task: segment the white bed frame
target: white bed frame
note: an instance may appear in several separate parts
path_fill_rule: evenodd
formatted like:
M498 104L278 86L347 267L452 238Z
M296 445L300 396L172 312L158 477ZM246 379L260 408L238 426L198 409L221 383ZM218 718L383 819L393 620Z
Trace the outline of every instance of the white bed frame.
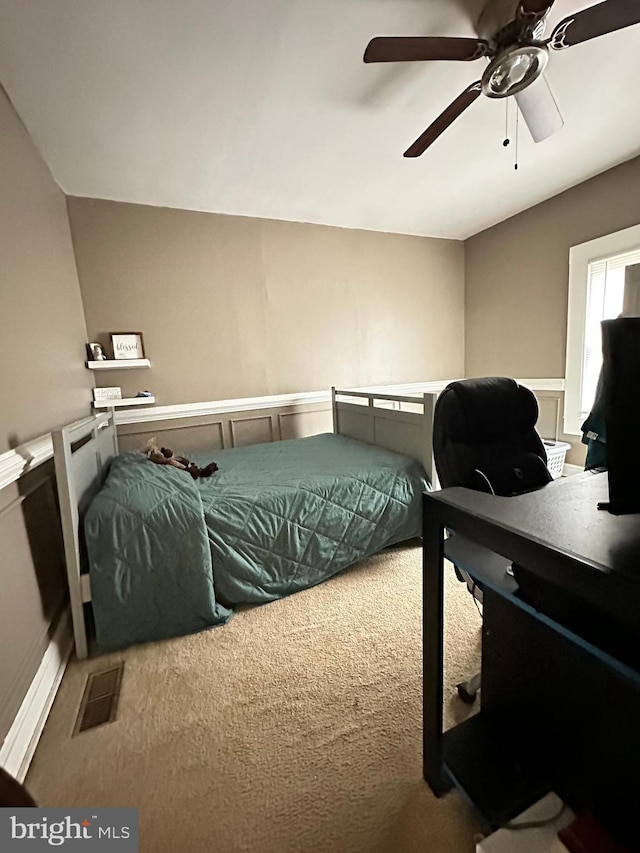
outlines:
M88 640L85 605L91 602L88 564L83 535L83 518L90 501L103 485L111 460L118 452L114 411L97 415L73 423L52 433L56 474L76 653L79 660L88 657ZM414 397L395 396L377 392L344 391L331 388L334 432L413 457L421 462L432 485L436 483L432 449L433 413L437 394L429 393Z
M67 575L76 654L80 660L88 656L88 643L84 604L91 601L88 566L83 534L83 518L90 501L103 485L111 459L118 453L114 412L92 416L52 432L56 476L62 526Z
M420 461L424 468L430 483L435 487L436 481L436 471L433 453L433 417L437 393L426 393L414 396L400 396L374 392L339 390L332 388L332 408L334 432L412 457Z

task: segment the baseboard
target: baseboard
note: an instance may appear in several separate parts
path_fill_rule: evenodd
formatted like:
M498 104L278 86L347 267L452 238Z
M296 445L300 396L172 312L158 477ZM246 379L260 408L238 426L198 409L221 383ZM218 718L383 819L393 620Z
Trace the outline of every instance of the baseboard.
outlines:
M22 783L27 772L66 667L67 662L73 646L69 611L65 610L58 622L54 635L49 644L36 674L24 699L16 717L0 749L0 765Z
M584 471L584 466L580 466L568 463L565 463L563 467L562 476L565 477L585 472Z

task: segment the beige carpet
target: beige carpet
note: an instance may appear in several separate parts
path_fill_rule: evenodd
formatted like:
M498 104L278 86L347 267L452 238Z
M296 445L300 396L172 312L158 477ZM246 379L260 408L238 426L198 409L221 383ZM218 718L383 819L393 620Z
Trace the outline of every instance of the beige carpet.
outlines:
M143 646L69 666L27 778L27 785L42 806L138 806L140 813L142 852L236 853L414 853L471 853L480 823L455 792L436 801L421 777L421 550L415 546L394 549L368 560L317 587L274 603L238 612L228 625L189 637ZM480 619L469 593L447 572L447 685L475 672L479 661ZM117 721L70 738L87 674L120 660L126 661ZM445 708L450 722L468 713L451 687Z

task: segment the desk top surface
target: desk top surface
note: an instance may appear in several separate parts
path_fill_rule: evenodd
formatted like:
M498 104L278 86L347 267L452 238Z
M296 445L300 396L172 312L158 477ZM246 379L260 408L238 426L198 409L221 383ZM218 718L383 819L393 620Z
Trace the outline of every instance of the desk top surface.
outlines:
M608 481L606 473L585 473L557 480L537 491L513 497L499 497L460 487L449 488L426 494L428 499L462 511L476 519L512 532L521 538L540 545L597 570L640 585L640 514L616 516L597 508L598 502L608 501Z

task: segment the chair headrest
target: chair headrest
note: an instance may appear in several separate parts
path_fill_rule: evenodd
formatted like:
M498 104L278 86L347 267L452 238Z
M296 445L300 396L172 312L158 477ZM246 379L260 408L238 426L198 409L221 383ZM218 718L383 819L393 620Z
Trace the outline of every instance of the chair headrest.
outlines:
M510 495L539 487L552 479L546 467L547 458L543 443L535 428L538 416L538 403L532 391L508 377L485 377L451 382L439 396L435 406L433 429L433 446L436 468L442 487L461 486L483 490L486 484L497 494Z
M539 413L538 404L533 392L517 383L514 379L505 377L484 377L474 379L462 380L450 383L441 394L436 405L447 412L447 431L451 441L477 443L485 441L506 440L526 433L535 427Z

